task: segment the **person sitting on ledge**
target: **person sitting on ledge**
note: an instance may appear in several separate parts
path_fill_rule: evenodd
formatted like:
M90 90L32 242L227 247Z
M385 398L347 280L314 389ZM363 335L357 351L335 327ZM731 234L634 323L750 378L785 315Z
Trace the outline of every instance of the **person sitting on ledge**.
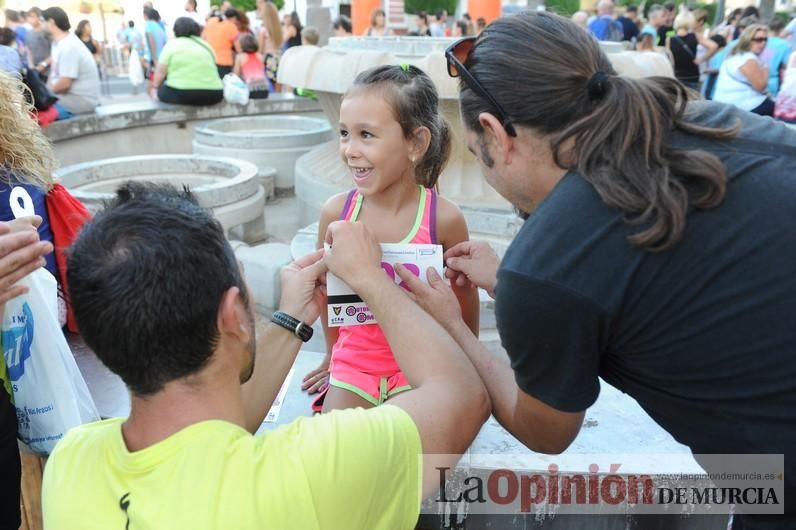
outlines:
M99 90L100 82L97 66L91 53L76 35L69 31L71 27L67 14L59 7L51 7L41 13L47 24L47 31L53 37L52 58L52 70L48 81L50 89L58 96L59 100L55 105L59 113L58 119L65 119L74 115L92 113L100 102Z
M475 369L455 342L382 271L380 245L360 223L332 222L327 232L331 252L315 251L282 270L280 310L258 339L255 335L253 302L237 261L220 224L187 193L170 187L129 183L118 191L116 200L82 229L68 259L68 277L73 305L82 336L104 364L123 379L132 394L130 417L101 421L72 429L57 445L45 468L42 496L44 526L47 530L128 528L211 529L299 528L304 529L406 529L416 527L422 491L428 496L439 489L439 468L452 466L471 443L489 413L490 402ZM325 301L320 283L327 268L359 293L377 318L412 388L378 408L341 410L319 416L301 418L274 431L253 437L279 390Z
M179 17L174 24L174 33L176 38L169 41L161 52L155 72L154 82L159 100L166 103L201 106L216 104L223 100L223 84L217 73L215 54L210 46L200 38L201 28L195 21L187 17Z

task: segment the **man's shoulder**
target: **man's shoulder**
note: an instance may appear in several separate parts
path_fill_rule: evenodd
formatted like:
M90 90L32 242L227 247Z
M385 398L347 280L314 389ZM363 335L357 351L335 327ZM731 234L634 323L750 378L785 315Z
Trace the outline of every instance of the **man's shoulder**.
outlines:
M48 466L55 465L59 462L73 458L75 453L87 451L92 452L99 446L111 443L114 436L120 436L121 424L124 420L123 418L114 418L82 425L72 428L57 444L48 462Z

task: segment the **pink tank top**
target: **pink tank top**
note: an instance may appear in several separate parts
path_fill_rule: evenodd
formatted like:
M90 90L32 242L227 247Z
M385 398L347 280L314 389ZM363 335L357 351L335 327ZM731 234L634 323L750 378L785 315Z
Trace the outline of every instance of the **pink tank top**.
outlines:
M265 67L263 62L259 60L256 53L248 53L246 60L241 67L241 74L245 82L249 83L253 81L265 79Z
M343 356L348 364L355 364L362 372L380 376L390 376L400 371L388 344L386 338L378 324L368 324L357 326L344 326L339 328L339 335L332 352L333 358ZM436 231L436 194L434 190L419 186L420 196L415 222L411 230L400 243L425 244L437 244ZM341 215L341 220L356 221L363 202L363 196L355 189L349 193Z

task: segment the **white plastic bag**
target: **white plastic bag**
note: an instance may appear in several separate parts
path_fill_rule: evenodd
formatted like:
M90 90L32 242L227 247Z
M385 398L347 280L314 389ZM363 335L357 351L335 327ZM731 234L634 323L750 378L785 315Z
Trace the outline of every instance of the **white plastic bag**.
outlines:
M2 324L2 346L17 412L19 437L30 450L38 454L47 455L70 428L99 419L99 415L58 322L57 311L57 281L45 268L40 268L18 282L29 287L29 292L6 303Z
M241 78L234 74L231 73L224 76L223 80L224 88L224 98L227 102L235 104L244 105L248 104L250 93L247 85Z
M136 87L144 83L144 74L139 54L137 50L133 49L130 54L129 61L129 79L132 85Z

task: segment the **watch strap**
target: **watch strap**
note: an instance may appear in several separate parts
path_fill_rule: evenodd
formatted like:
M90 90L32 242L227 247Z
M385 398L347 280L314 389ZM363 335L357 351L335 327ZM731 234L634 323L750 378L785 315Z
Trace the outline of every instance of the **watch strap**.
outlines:
M306 342L310 340L313 334L313 329L309 325L282 311L277 311L272 314L271 321L272 322L292 332L300 339L304 342Z

